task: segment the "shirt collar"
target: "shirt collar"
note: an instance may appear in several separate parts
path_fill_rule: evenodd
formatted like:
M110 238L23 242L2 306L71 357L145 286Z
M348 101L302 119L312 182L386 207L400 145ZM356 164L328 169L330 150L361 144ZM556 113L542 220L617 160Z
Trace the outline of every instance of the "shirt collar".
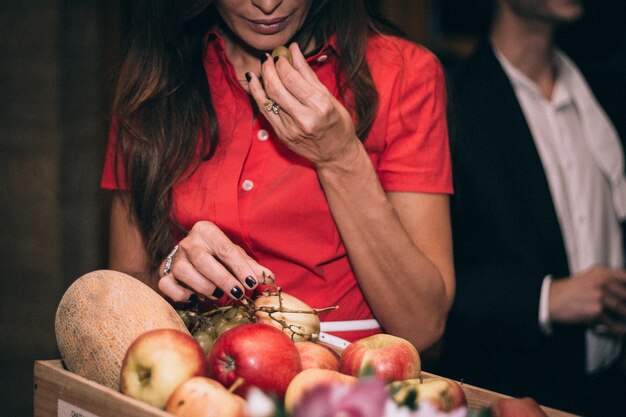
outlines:
M557 109L570 105L574 102L572 94L569 90L569 84L568 80L571 74L572 69L564 55L560 50L556 50L553 55L553 60L556 70L556 79L552 98L550 104ZM546 101L545 100L537 84L514 66L501 52L494 48L494 53L496 57L501 64L505 72L513 85L514 89L525 91L531 95L534 99Z

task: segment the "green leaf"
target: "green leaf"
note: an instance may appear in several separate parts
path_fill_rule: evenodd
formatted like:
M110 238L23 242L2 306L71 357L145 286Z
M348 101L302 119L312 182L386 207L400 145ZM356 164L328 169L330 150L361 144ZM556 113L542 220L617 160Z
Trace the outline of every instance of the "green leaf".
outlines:
M358 377L359 378L364 378L368 377L373 376L375 375L374 368L370 363L367 363L363 369L359 372Z
M484 407L478 410L469 410L467 417L492 417L492 413L490 408L488 407Z
M406 406L412 410L417 410L418 408L418 394L417 389L412 389L408 390L407 394L404 398L401 404L398 405L402 406Z

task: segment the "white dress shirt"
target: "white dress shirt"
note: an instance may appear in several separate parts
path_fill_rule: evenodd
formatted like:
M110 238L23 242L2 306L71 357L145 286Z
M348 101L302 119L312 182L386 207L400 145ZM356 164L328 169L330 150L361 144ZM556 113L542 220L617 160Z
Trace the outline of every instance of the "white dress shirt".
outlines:
M571 274L575 274L596 265L602 265L622 268L624 264L624 250L620 223L624 216L623 209L626 199L624 192L623 152L612 125L593 96L577 67L560 50L555 53L554 59L557 76L551 100L545 99L536 84L518 70L499 52L494 51L512 84L530 129L545 172L561 230ZM588 372L597 371L611 364L620 355L620 341L612 336L596 334L590 330L586 333L587 353L586 363ZM545 332L551 333L548 303L550 280L548 276L543 282L539 310L539 324ZM607 138L607 132L613 133L615 137ZM616 161L616 150L622 153Z

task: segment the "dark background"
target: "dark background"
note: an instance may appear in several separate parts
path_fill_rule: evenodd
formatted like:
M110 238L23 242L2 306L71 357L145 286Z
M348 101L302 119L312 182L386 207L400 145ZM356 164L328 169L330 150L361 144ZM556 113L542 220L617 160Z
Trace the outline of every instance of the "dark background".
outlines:
M0 172L0 416L28 416L33 414L32 366L34 360L58 358L54 333L54 313L63 292L78 276L106 266L108 197L98 187L108 124L111 95L124 37L131 21L132 1L110 0L0 0ZM563 47L581 66L604 99L617 110L626 90L626 14L624 2L595 1L589 3L586 18L559 35ZM469 2L461 0L371 0L372 6L405 31L408 37L424 44L439 55L447 66L469 52L486 24ZM616 123L624 123L624 117L616 110L610 110Z

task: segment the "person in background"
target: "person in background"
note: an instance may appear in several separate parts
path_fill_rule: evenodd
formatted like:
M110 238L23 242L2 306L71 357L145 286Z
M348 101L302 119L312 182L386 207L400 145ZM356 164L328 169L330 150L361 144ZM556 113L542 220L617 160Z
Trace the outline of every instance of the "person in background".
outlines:
M385 34L367 12L362 0L207 0L186 2L148 1L139 16L120 75L102 185L113 192L110 234L110 268L134 275L173 301L185 301L195 292L216 301L237 300L269 279L313 307L339 306L320 315L323 330L350 341L383 331L406 338L422 351L441 337L454 293L454 280L449 210L452 179L447 130L445 82L441 66L432 53L401 38ZM287 45L293 58L269 56L275 47Z
M514 396L532 396L542 404L586 415L616 416L625 414L626 383L618 366L626 324L626 281L623 222L626 218L626 185L623 142L575 64L553 44L555 31L562 24L579 20L584 10L580 0L497 0L489 38L479 45L472 56L450 72L452 97L451 133L455 194L451 203L457 294L450 315L437 372L472 384Z

